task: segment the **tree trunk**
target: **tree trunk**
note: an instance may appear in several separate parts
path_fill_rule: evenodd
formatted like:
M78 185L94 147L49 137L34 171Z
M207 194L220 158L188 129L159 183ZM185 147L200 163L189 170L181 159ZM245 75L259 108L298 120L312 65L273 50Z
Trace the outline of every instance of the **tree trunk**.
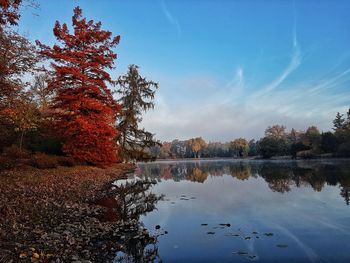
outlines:
M23 130L22 129L20 141L20 147L19 145L20 150L20 154L22 154L22 148L24 135L25 131Z

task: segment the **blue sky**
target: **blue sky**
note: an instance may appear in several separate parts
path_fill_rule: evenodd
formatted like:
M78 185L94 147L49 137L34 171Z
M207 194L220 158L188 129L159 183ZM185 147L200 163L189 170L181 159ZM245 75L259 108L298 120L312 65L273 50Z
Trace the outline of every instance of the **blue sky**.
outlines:
M156 96L156 106L154 110L144 115L143 125L161 140L184 139L201 135L207 140L227 141L237 137L260 138L268 125L281 124L303 130L314 124L324 131L331 129L331 122L337 111L345 112L350 105L350 1L343 0L239 0L235 1L223 0L147 0L142 1L84 0L77 1L67 0L55 1L39 0L40 8L36 10L24 10L18 31L25 33L33 40L37 39L46 44L55 44L52 29L56 20L70 24L73 8L78 5L82 7L84 16L102 22L104 28L122 36L120 44L116 49L118 56L112 75L116 77L126 72L128 64L139 64L141 74L159 83L160 88Z

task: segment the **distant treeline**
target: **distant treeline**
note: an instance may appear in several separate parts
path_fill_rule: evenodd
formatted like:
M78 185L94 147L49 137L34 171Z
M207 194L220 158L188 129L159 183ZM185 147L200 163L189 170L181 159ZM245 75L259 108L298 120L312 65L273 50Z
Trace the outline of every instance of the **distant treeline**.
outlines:
M310 164L293 163L293 164L281 162L276 163L272 162L220 162L220 165L215 165L211 162L160 162L147 165L142 167L142 177L156 179L157 181L166 180L172 180L176 182L184 180L199 183L204 183L209 177L228 176L243 181L252 177L257 178L259 177L264 179L270 189L275 192L283 193L292 191L296 187L310 187L315 191L320 193L325 186L339 186L340 190L340 194L344 199L347 205L350 205L350 178L348 175L348 166L340 165L336 163L323 163L319 162Z
M299 131L293 128L288 132L286 126L280 125L269 126L265 131L265 136L259 140L248 140L245 138L239 138L235 139L230 142L207 142L201 137L194 138L187 140L174 140L171 142L163 142L161 146L156 146L149 149L150 154L155 158L206 158L229 157L239 158L252 157L270 158L276 156L288 156L292 158L312 158L320 156L339 157L350 157L350 108L345 117L338 112L333 122L333 131L322 132L315 126L308 127L305 131Z

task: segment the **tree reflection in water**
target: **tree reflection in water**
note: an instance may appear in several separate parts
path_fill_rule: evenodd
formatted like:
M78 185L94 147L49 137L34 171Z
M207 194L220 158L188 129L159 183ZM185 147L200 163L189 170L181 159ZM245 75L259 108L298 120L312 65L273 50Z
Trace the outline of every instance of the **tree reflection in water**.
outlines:
M143 178L152 178L158 180L172 180L176 181L187 180L199 183L204 183L208 177L215 176L231 175L234 178L240 180L246 180L252 177L259 177L264 179L270 189L275 192L284 193L291 191L294 187L311 187L314 191L321 192L325 185L340 186L340 194L344 199L348 206L350 203L350 168L347 166L330 163L317 162L313 163L295 162L249 162L245 161L239 162L210 162L180 162L158 163L148 164L142 167L142 174L139 175Z
M157 262L161 261L158 254L157 240L157 236L153 236L144 228L143 224L139 222L140 216L145 214L154 210L158 201L163 199L164 195L157 195L151 192L150 189L155 182L144 180L129 181L125 180L119 180L107 193L107 197L103 198L97 202L97 204L106 207L107 211L104 218L105 221L116 221L120 226L120 238L118 251L113 262Z

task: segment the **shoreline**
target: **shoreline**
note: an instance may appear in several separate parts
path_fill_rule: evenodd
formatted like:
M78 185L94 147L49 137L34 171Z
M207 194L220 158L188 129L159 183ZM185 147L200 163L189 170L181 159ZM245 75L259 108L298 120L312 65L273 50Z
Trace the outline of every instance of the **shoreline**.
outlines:
M197 161L218 161L223 160L242 161L313 161L313 160L317 161L326 160L324 161L335 160L350 160L350 157L331 157L327 156L327 157L305 158L295 158L297 159L288 158L281 156L282 157L268 158L258 158L254 157L250 158L239 158L225 157L203 158L175 158L157 159L153 162L176 162ZM137 162L140 163L148 163L146 162Z
M0 262L61 262L104 262L115 257L115 251L124 249L130 240L135 236L143 237L143 242L152 238L145 229L141 228L136 220L130 220L118 222L105 221L103 218L107 208L96 204L100 197L110 196L108 191L112 186L112 182L135 170L136 166L132 164L117 164L110 168L104 169L86 166L73 167L69 168L63 167L52 169L40 169L29 167L24 167L0 172L0 196L2 201L0 205Z

